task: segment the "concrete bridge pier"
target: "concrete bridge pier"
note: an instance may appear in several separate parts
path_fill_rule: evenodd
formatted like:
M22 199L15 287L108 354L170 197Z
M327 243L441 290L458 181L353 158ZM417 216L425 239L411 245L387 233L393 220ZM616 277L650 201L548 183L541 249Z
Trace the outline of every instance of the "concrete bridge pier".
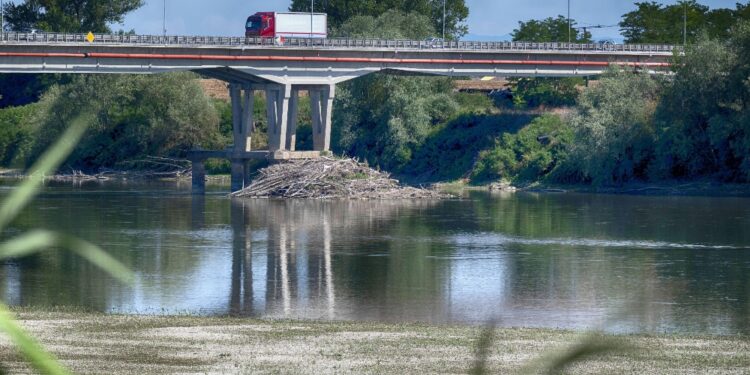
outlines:
M254 120L253 116L254 108L254 89L252 85L246 84L238 84L234 83L230 85L230 95L232 107L233 131L234 146L232 150L231 163L231 187L232 191L237 191L242 189L246 185L248 178L247 168L248 160L243 154L252 151L252 134L254 130Z
M234 145L230 149L221 151L193 151L188 155L193 164L193 193L202 194L205 190L205 160L209 158L224 158L231 160L231 191L238 191L249 184L248 162L252 159L281 160L315 158L330 150L331 129L335 84L311 84L277 84L231 83L229 87L232 110L233 132ZM308 91L311 103L313 150L296 151L296 138L299 109L299 91ZM254 115L254 94L261 89L266 93L266 110L268 121L268 150L252 150L252 134L255 130Z
M333 107L333 102L335 95L335 85L326 85L309 89L311 104L312 120L314 151L326 152L330 150L331 128Z
M286 84L282 85L269 85L266 89L268 123L269 149L274 159L280 159L274 155L280 151L296 152L296 137L299 106L299 91L308 91L311 102L314 151L323 152L330 150L331 127L333 106L333 102L335 95L335 85L331 84L319 85L295 85Z

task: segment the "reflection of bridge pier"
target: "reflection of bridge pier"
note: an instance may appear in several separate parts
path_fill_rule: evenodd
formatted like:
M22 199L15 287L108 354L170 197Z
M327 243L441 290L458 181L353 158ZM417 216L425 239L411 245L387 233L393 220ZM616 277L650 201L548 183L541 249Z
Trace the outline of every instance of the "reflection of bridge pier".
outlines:
M328 209L323 216L310 214L309 208L297 206L294 202L280 202L245 200L233 200L231 204L232 249L231 282L229 301L230 313L241 315L253 315L262 303L254 304L254 298L265 301L266 314L288 316L297 308L310 309L321 309L321 316L335 317L335 294L332 253L332 227ZM253 255L252 240L253 231L260 232L265 230L267 234L265 254L261 255L263 248L256 248ZM265 273L264 284L253 284L253 276L263 279ZM306 305L314 301L317 305Z
M251 228L246 211L246 207L240 202L231 202L231 222L233 238L232 243L232 266L231 275L230 310L232 314L239 314L248 315L252 313L253 301L252 243Z

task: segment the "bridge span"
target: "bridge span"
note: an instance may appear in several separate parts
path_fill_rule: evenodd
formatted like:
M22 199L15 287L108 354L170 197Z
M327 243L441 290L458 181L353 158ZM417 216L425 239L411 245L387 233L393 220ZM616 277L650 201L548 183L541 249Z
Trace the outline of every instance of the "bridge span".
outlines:
M289 39L282 42L257 38L116 35L94 35L92 41L82 34L34 33L5 33L0 36L0 73L154 74L177 71L191 71L228 82L233 110L234 146L231 150L191 153L194 164L194 186L199 192L203 187L202 164L207 157L220 157L232 160L232 190L240 189L246 181L247 160L254 158L280 159L315 156L330 149L331 121L336 84L379 71L410 75L434 75L456 77L566 77L599 75L612 66L657 73L669 71L674 54L681 51L679 47L664 45L636 45L452 41L433 43L425 41L359 39ZM311 153L295 151L299 91L309 91L312 108L314 148ZM252 97L257 90L265 92L267 102L269 151L250 150L250 136L254 129Z

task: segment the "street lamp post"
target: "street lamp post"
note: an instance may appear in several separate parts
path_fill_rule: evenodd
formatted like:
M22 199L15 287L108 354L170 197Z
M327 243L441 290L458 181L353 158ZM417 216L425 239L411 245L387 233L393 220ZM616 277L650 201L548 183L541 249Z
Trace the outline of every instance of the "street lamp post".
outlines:
M314 26L313 28L314 16L314 0L311 0L311 30L309 38L311 39L313 38Z

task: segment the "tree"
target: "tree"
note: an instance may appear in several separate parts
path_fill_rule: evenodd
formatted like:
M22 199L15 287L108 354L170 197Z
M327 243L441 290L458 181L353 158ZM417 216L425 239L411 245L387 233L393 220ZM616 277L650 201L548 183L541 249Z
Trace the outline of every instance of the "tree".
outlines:
M316 11L327 12L329 25L334 29L340 28L343 24L357 16L370 16L376 18L389 11L399 11L406 14L415 13L427 16L431 21L434 30L442 33L443 7L443 0L415 0L411 1L391 0L315 0L314 4ZM446 37L457 39L467 33L468 29L464 23L468 16L469 12L464 0L446 0ZM310 12L310 0L292 0L290 11L305 12ZM385 28L393 28L393 25L385 24Z
M522 78L511 80L515 107L562 106L574 105L578 94L577 86L584 84L581 78ZM513 41L538 42L567 42L570 34L573 43L591 43L591 34L587 32L579 33L579 29L569 28L568 18L560 15L556 18L551 17L543 20L532 20L525 22L519 22L519 27L512 32ZM575 25L575 21L571 19L570 26Z
M705 176L717 178L727 181L750 182L750 78L750 22L742 22L732 29L733 37L727 41L713 40L704 37L688 48L677 69L674 80L663 100L657 116L659 131L657 169L659 178L693 178Z
M409 163L415 150L423 144L435 125L446 120L458 110L458 105L450 95L452 86L448 78L402 77L384 74L374 74L345 83L339 87L335 106L334 123L334 151L365 159L372 165L376 165L391 171L399 171Z
M591 35L589 32L579 33L579 30L572 28L576 23L574 19L570 21L571 28L569 30L569 20L560 14L556 19L551 17L541 20L532 20L525 22L519 22L519 27L512 32L513 41L536 42L553 42L564 43L569 41L569 34L571 42L576 43L591 43Z
M369 16L355 16L347 21L339 28L334 30L332 34L339 37L362 38L403 39L410 39L415 40L422 39L434 34L434 30L430 20L427 16L414 12L406 14L395 10L390 10L377 17Z
M102 167L120 167L125 162L132 162L147 156L184 157L186 151L198 147L210 149L224 147L226 142L220 133L218 114L192 73L170 73L158 76L116 75L82 75L66 86L55 86L47 92L37 106L38 114L34 119L36 143L31 154L31 160L49 146L80 111L82 102L94 116L89 119L88 131L71 155L68 165L87 170L96 170Z
M143 5L143 0L26 0L22 3L17 4L5 1L5 19L7 28L21 31L34 29L57 32L110 32L109 24L114 23L121 23L125 15ZM10 74L0 76L0 108L23 105L38 101L43 92L54 84L62 84L70 81L70 76L58 75Z
M587 89L580 96L576 113L571 121L574 133L573 141L569 149L569 158L554 174L558 180L578 182L588 182L598 185L620 184L634 180L646 180L649 176L649 168L654 157L655 132L653 122L654 113L659 99L660 85L649 75L616 70L602 77L598 84Z
M738 3L735 9L718 8L712 10L708 7L700 4L695 0L685 0L672 5L665 5L655 2L636 2L637 9L624 15L620 25L622 33L628 43L657 43L682 44L684 39L685 14L687 10L687 42L694 42L703 31L713 38L727 39L730 35L729 31L739 20L750 20L750 2L746 5Z
M109 25L115 23L122 23L125 15L139 8L144 4L144 0L26 0L22 3L18 4L6 2L5 7L5 13L6 21L11 29L20 30L35 29L54 32L89 32L104 33L111 32Z

